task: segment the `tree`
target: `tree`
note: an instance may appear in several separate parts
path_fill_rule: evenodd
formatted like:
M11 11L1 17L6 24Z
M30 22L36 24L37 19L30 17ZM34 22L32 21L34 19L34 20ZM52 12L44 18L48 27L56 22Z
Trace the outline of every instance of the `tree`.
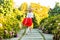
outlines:
M60 7L58 2L57 2L54 8L55 9L50 9L49 14L50 16L54 16L60 14Z

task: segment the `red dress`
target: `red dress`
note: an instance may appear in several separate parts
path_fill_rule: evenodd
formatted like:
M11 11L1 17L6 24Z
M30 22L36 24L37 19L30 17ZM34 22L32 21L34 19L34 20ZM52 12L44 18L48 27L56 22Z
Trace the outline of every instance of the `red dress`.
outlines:
M23 22L22 22L24 26L30 27L32 24L32 18L24 18Z

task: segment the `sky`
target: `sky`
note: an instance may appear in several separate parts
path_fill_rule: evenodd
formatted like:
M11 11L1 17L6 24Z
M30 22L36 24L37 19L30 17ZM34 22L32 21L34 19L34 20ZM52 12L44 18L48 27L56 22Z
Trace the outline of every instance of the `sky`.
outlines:
M38 3L39 3L44 6L48 7L48 6L53 9L56 3L56 2L60 2L60 0L14 0L14 4L16 5L14 5L17 9L23 2L27 2L29 6L31 2Z

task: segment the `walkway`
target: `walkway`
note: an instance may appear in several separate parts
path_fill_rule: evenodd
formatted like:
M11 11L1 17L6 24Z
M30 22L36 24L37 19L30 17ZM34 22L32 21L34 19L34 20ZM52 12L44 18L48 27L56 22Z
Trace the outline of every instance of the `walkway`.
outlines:
M28 35L24 35L21 40L43 40L43 38L41 34L40 34L38 29L33 29L30 34L30 32L29 31ZM42 34L45 36L46 40L52 40L52 38L53 36L49 34ZM42 32L41 30L40 32Z
M5 39L6 40L19 40L17 39L22 40L44 40L41 34L42 33L45 37L46 40L52 40L53 36L54 35L49 34L45 34L41 32L43 31L36 29L32 29L31 34L29 31L28 35L25 35L24 30L22 30L18 33L18 37L17 38ZM22 34L23 34L23 35L22 36Z

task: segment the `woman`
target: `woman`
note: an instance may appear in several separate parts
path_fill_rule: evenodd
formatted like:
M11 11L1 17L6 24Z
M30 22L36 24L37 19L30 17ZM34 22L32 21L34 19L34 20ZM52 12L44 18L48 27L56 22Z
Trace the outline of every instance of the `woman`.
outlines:
M30 31L31 32L32 27L31 29L32 21L33 16L32 9L29 9L29 12L28 12L26 17L23 21L23 25L27 26L26 34Z

